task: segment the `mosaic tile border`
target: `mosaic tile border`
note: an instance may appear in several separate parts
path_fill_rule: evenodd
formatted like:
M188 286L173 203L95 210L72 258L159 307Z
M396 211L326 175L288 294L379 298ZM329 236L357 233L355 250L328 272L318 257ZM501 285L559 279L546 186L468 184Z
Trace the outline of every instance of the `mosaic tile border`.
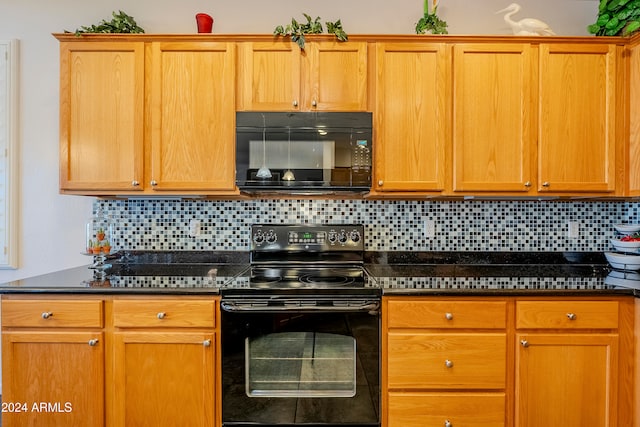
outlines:
M609 239L615 235L613 224L624 222L637 222L640 217L640 202L618 201L516 201L445 200L441 201L363 200L264 200L260 199L236 201L152 199L104 200L98 199L94 204L94 210L101 208L113 218L115 226L112 242L116 249L137 250L161 250L247 251L250 225L256 223L281 223L326 224L361 223L365 225L365 248L369 251L605 251L610 249ZM436 222L436 236L428 239L424 234L424 222L427 218ZM200 220L202 234L197 237L189 237L189 222L193 219ZM567 226L570 221L580 223L579 238L567 238Z

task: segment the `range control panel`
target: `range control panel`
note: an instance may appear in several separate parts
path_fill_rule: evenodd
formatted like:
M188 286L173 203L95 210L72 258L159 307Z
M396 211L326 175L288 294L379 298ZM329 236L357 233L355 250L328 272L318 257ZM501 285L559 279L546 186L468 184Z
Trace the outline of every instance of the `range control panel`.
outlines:
M251 225L251 251L325 251L329 252L346 250L353 251L364 251L364 225L279 225L266 224L262 225Z

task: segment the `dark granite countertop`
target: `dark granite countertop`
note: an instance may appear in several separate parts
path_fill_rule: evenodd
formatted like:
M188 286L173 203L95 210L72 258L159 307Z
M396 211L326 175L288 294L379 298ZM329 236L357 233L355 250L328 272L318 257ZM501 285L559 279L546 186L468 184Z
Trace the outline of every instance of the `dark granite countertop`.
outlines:
M612 271L602 253L546 252L365 252L365 266L386 295L558 295L634 295L640 297L640 274ZM216 295L227 285L248 281L249 254L245 252L209 252L205 251L159 252L144 252L128 251L115 254L106 261L112 264L105 280L94 279L92 270L85 266L1 284L0 293L135 294Z

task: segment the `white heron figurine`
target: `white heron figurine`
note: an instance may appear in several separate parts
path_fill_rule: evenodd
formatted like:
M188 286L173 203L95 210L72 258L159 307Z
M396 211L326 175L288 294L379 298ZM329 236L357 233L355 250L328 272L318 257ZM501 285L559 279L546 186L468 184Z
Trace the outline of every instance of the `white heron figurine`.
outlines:
M513 3L496 13L508 12L504 16L504 20L512 29L514 35L527 36L551 36L555 34L547 24L537 19L527 18L522 19L516 22L511 19L511 16L517 13L521 10L521 6L517 3Z

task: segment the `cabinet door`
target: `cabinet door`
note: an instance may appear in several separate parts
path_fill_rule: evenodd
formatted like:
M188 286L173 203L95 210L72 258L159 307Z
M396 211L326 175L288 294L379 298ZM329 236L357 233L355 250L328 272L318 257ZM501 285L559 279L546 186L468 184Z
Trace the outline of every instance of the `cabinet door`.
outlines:
M613 427L618 425L617 420L618 360L617 335L611 334L518 334L516 356L516 427L556 426L571 427Z
M304 104L303 108L311 110L336 111L367 111L367 42L310 42L306 47L308 62L308 82L305 87Z
M114 426L214 426L215 412L215 383L214 374L215 370L214 333L202 332L147 332L118 332L114 333L114 422Z
M298 45L287 41L263 42L246 42L238 43L238 111L285 111L300 110L301 99L300 95L301 81L301 62L302 56Z
M60 189L65 190L121 190L132 191L143 189L139 185L143 178L144 90L144 44L136 42L62 42L60 48Z
M617 51L615 45L563 44L540 44L539 120L538 131L538 192L611 192L615 190L615 166L616 114L623 114L616 111L616 65Z
M151 185L154 190L234 190L235 176L235 47L233 43L211 42L185 43L173 42L157 42L152 45L152 66L151 97L152 101L151 164Z
M2 425L6 427L45 426L104 426L104 342L102 333L86 331L78 332L12 332L4 331L2 335L2 348L3 356L2 365L3 383L2 398L3 404Z
M428 43L379 43L377 47L376 60L377 64L375 121L376 131L375 164L374 184L377 191L440 191L444 190L447 108L447 100L448 62L444 44Z
M532 165L530 152L532 147L532 72L531 47L527 44L460 44L454 46L453 134L453 191L482 192L526 192L532 189L531 178Z

